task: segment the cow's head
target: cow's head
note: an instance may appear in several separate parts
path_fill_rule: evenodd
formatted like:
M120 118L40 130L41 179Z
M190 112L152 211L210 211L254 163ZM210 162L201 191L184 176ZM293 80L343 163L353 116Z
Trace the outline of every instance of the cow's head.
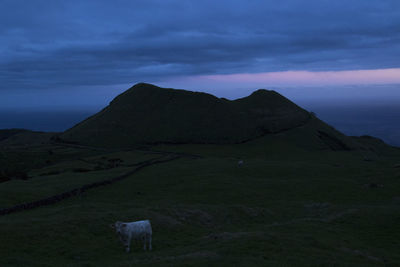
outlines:
M125 223L118 221L116 223L112 224L110 224L110 227L114 229L115 229L116 233L119 234L120 234L123 229L127 226Z

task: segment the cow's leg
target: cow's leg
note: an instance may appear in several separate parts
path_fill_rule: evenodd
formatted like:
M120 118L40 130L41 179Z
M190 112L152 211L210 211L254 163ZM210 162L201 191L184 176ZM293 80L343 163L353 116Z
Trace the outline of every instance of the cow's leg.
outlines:
M146 250L147 236L146 234L143 236L144 250L145 252Z
M125 243L126 248L126 252L130 252L130 250L131 238L130 237L128 238L127 239Z
M152 234L149 234L148 236L149 250L152 250Z

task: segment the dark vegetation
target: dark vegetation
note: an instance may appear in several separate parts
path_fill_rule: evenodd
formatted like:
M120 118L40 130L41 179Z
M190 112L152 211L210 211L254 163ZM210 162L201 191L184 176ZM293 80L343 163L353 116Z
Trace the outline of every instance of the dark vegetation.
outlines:
M237 143L256 138L268 133L274 133L302 125L310 119L310 114L274 91L259 90L247 97L231 101L218 98L209 94L180 90L160 88L149 84L137 84L113 100L105 109L75 126L58 137L65 142L85 144L96 146L100 144L104 146L124 148L134 146L141 143L153 144L158 143Z
M220 99L204 94L159 88L144 84L139 84L120 96L101 112L62 134L29 132L9 133L0 143L0 233L0 266L290 266L400 266L398 250L400 246L400 150L370 136L347 137L274 92L258 91L250 97L234 101ZM131 221L150 218L154 233L152 252L142 252L140 244L134 245L132 253L127 254L108 225L118 220ZM182 120L182 126L175 130L159 124L168 115L183 113L187 107L188 113L175 117ZM212 129L221 123L213 122L211 110L219 115L220 105L227 109L224 117L215 118L229 121L220 125L225 129ZM203 126L213 125L197 134L188 130L191 126L190 115ZM276 119L264 119L267 110L273 110L269 114ZM222 138L226 130L233 130L229 137ZM179 121L172 121L172 125L179 126ZM138 142L146 137L145 144Z
M4 130L0 130L0 141L2 141L12 136L20 133L27 132L27 130L21 129L2 129Z
M338 138L323 131L318 130L318 135L321 140L332 150L334 151L345 150L350 150L352 149L348 146Z
M4 169L0 171L0 182L9 181L7 180L16 179L20 179L25 180L29 178L27 174L28 173L26 173L22 171L10 170Z
M145 167L160 163L161 163L176 159L176 157L168 157L164 159L157 158L145 161L138 164L136 168L124 174L119 176L88 184L75 188L66 192L61 193L35 201L20 204L7 208L0 209L0 215L3 215L25 210L33 209L39 207L53 204L68 198L82 194L89 190L102 186L109 185L116 182L127 178L136 172ZM72 170L75 172L84 172L91 171L83 168L82 168ZM53 175L54 173L49 174Z

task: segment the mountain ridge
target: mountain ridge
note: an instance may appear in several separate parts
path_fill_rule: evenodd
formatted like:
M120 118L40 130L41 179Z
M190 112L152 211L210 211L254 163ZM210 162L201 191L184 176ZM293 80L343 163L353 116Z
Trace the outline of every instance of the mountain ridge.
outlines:
M245 97L233 100L217 97L208 93L169 88L162 88L148 83L138 83L116 97L107 106L97 113L58 135L57 140L68 143L114 148L131 148L143 145L166 144L235 144L247 142L268 135L274 135L290 130L290 136L296 136L290 141L299 147L308 144L310 149L351 150L364 146L359 141L343 134L319 119L312 113L307 111L273 90L259 89Z
M139 83L114 98L107 107L61 134L60 138L65 141L86 144L104 144L108 146L129 146L137 144L150 143L236 143L245 141L268 133L272 133L302 125L311 118L309 113L274 91L259 89L247 97L234 100L222 99L207 93L168 88L162 88L151 84Z

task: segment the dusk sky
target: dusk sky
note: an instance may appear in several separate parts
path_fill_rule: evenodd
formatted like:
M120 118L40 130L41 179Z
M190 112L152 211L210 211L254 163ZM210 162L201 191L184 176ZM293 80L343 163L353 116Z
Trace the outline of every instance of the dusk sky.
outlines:
M359 0L333 1L329 0L239 1L188 1L179 0L147 1L118 0L108 1L0 0L0 106L5 107L46 107L55 106L70 107L101 106L107 103L115 96L138 82L148 82L163 86L203 91L229 98L242 97L259 88L274 89L291 98L316 99L377 99L400 100L400 0Z

